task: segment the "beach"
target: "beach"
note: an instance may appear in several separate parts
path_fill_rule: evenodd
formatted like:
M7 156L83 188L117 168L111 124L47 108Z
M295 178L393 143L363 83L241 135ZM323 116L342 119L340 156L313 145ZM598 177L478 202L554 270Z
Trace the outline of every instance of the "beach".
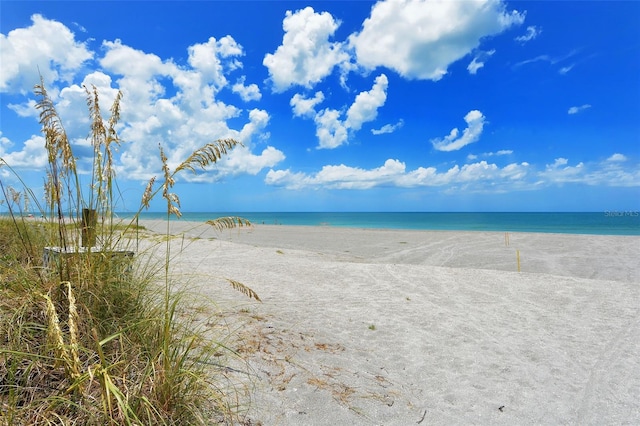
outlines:
M394 230L265 225L218 232L202 223L171 221L172 271L199 300L211 300L237 336L233 347L246 361L252 396L245 415L245 424L284 425L536 424L640 424L640 237L563 234ZM231 287L226 279L237 280L257 293L262 302L251 300ZM147 231L166 233L166 221L140 221Z

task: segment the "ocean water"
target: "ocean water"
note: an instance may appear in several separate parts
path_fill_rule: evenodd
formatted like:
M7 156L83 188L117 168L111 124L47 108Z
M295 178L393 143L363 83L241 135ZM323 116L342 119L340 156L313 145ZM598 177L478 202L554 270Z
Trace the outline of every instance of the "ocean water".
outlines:
M430 230L496 231L505 232L532 232L605 235L640 235L640 211L607 211L588 213L481 213L381 212L220 212L183 213L182 220L202 222L223 216L239 216L249 220L255 224L324 226L362 228ZM166 213L143 212L140 219L166 219ZM120 214L122 218L127 214Z

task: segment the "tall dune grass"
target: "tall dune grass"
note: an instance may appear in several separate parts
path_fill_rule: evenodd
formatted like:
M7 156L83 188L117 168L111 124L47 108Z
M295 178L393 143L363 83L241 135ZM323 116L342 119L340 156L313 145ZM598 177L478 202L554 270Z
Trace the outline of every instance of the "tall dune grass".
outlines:
M127 222L117 222L113 210L118 196L114 168L113 147L120 143L116 130L120 114L121 93L116 97L107 120L102 117L97 89L86 89L88 110L91 119L90 140L94 151L90 182L83 185L72 148L54 105L41 82L36 89L48 163L44 202L37 200L32 189L25 186L19 190L0 183L3 203L10 214L0 220L0 425L38 425L83 424L108 425L241 423L243 418L238 396L225 385L224 367L211 359L225 349L224 345L178 319L185 295L174 291L171 275L170 239L166 238L164 263L159 267L149 267L120 254L133 249L132 236L138 214L158 195L166 201L167 229L172 216L180 217L180 199L172 190L178 174L204 168L217 161L239 143L231 139L214 141L197 150L174 170L170 170L163 149L158 149L163 166L161 179L152 178L144 191L137 216ZM96 235L96 246L83 247L83 231L78 215L84 208L94 212L98 222L90 231ZM209 224L219 229L250 225L245 219L233 217L211 220ZM67 253L44 265L42 253L45 247L56 247ZM229 279L232 286L248 296L259 300L258 295L241 283ZM35 208L42 219L26 218L25 203ZM0 159L0 166L20 177L4 160Z

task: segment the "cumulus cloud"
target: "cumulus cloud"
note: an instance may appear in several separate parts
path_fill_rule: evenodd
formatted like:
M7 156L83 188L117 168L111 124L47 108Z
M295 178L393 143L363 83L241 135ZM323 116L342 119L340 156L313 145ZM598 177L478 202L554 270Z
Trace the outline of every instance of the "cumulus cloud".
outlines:
M37 135L33 136L24 142L21 150L17 151L9 151L15 144L6 137L0 132L0 158L9 165L14 168L20 168L34 170L41 170L46 167L48 157L45 148L45 144L44 137Z
M575 106L571 107L568 109L568 113L569 115L573 115L581 112L592 107L591 106L590 104L584 104L580 106Z
M620 154L614 154L604 161L590 163L580 162L572 166L567 158L556 158L553 163L546 165L545 169L539 172L539 177L548 185L577 184L582 184L594 186L621 187L640 187L640 165L636 164L624 168L622 163L626 162L626 158Z
M261 99L262 95L259 88L256 84L245 85L245 78L243 75L232 87L232 91L240 95L241 99L246 102L251 101L256 101Z
M477 74L477 72L480 68L484 67L485 63L495 52L495 49L487 52L483 51L478 51L470 64L467 67L468 72L473 75Z
M378 110L386 102L388 83L387 75L381 74L376 78L371 90L360 92L347 110L345 119L342 118L342 112L336 109L326 108L317 112L315 107L324 100L323 92L316 92L313 98L307 98L299 94L294 95L290 102L295 116L313 119L316 125L316 134L319 143L318 148L331 149L339 147L348 141L349 131L359 131L364 123L374 121L377 117Z
M542 31L538 28L535 26L528 26L524 35L519 36L515 38L515 40L523 44L536 38Z
M314 120L316 124L316 133L319 143L318 148L325 149L331 149L336 148L347 142L348 138L348 129L340 118L340 112L333 109L324 109L315 116Z
M388 80L386 75L382 74L377 77L371 90L362 92L357 95L354 102L347 111L347 116L345 126L356 131L360 129L363 123L372 121L376 119L378 109L385 103L387 96Z
M382 128L376 129L372 129L371 131L373 135L377 135L393 133L394 132L398 129L402 128L404 125L404 120L400 119L397 123L393 124L386 124L381 127Z
M555 159L552 164L547 164L544 170L539 173L539 175L543 180L547 182L551 181L557 184L572 183L579 183L585 181L585 173L586 171L585 164L581 162L571 167L568 159L560 157Z
M283 170L270 169L265 178L265 184L294 190L305 189L326 189L363 190L379 187L389 187L412 188L427 187L442 188L448 191L462 189L472 192L498 192L520 190L529 190L571 183L617 187L640 187L640 168L637 164L623 169L620 161L605 161L598 163L579 163L571 166L567 158L558 158L539 171L528 162L510 163L503 166L483 160L462 165L457 164L442 170L432 166L421 166L409 171L405 163L397 159L387 159L382 166L367 169L344 165L325 165L316 173L295 172L289 169ZM616 153L609 158L619 158Z
M261 153L257 155L251 152L248 147L244 146L236 148L228 155L221 160L218 165L218 173L225 175L231 175L246 174L255 175L264 169L273 167L285 159L285 155L279 150L271 146L263 149ZM206 178L216 175L205 175Z
M449 65L464 57L479 46L481 39L500 33L509 28L524 23L524 13L506 10L504 4L497 0L434 2L426 0L389 0L376 3L372 9L370 16L364 21L361 32L349 36L349 45L355 50L358 64L366 68L371 69L382 66L392 69L404 77L412 79L440 80L447 72Z
M363 190L381 186L410 187L449 187L453 185L464 186L471 189L481 189L490 186L494 188L501 185L516 185L515 181L521 181L528 176L530 167L528 163L513 163L501 168L495 164L488 163L484 161L460 166L456 165L444 171L439 171L434 167L421 167L408 171L405 163L397 159L387 159L382 166L370 169L366 169L344 165L328 165L323 167L316 174L308 174L296 172L289 170L269 170L264 181L269 185L285 187L290 189L313 188L354 189Z
M243 48L230 36L226 36L217 41L215 37L210 37L206 43L198 43L188 47L188 51L189 55L188 60L193 69L198 71L200 76L212 83L219 88L224 87L227 83L225 72L231 70L241 67L241 63L234 57L243 55Z
M306 98L299 94L295 94L290 101L290 105L292 106L293 112L295 116L306 117L313 117L315 114L315 107L324 100L324 95L321 91L315 93L314 98Z
M612 162L623 162L627 160L627 157L622 154L618 153L615 153L607 159L607 161Z
M460 136L458 128L455 128L451 130L450 134L443 138L430 140L435 149L441 151L453 151L458 150L469 144L478 141L482 133L485 122L485 117L479 110L472 110L464 118L468 126Z
M360 168L347 166L343 164L337 165L328 165L323 167L319 172L314 175L307 175L303 173L293 173L289 170L270 170L266 176L265 181L268 185L279 186L283 186L292 189L297 189L305 187L318 187L338 189L368 189L386 183L392 182L395 178L405 173L405 165L398 160L388 159L383 166L368 170Z
M124 44L121 40L103 41L101 54L95 59L99 69L83 77L77 72L85 61L94 57L94 53L87 50L85 45L75 41L74 34L63 24L34 15L32 27L11 31L7 36L1 35L3 70L0 91L5 92L18 89L22 83L20 77L25 69L44 61L40 69L50 73L48 92L53 96L80 166L86 165L92 151L86 138L88 127L85 87L98 89L103 115L108 116L110 107L119 89L123 94L119 134L122 142L116 153L116 172L130 179L147 179L161 169L157 156L159 143L164 148L171 167L175 167L196 149L217 139L233 137L244 144L229 162L192 179L205 180L240 173L255 174L258 169L272 167L284 158L284 154L271 146L255 154L256 141L264 141L269 135L266 129L270 117L264 110L244 110L217 98L220 91L227 90L238 94L243 101L261 99L257 84L248 84L241 74L243 49L230 35L219 38L210 37L206 41L189 46L186 51L187 63L181 64ZM2 146L2 155L18 167L35 167L43 163L43 141L34 137L24 143L24 147L13 153L5 142ZM33 99L20 104L13 104L9 107L20 116L38 118ZM37 47L31 49L17 49L26 43ZM231 85L228 78L235 73L236 84ZM14 67L4 71L7 61ZM34 80L28 82L30 91ZM235 127L229 126L232 119Z
M268 68L271 81L275 92L282 92L295 85L299 85L309 88L331 74L335 66L349 60L349 55L344 51L341 43L329 41L340 24L328 12L316 13L313 8L307 7L295 12L287 11L283 24L284 36L281 44L273 54L267 54L263 61L263 65Z
M0 75L0 92L19 93L28 93L32 92L34 84L40 81L39 74L43 77L46 85L50 86L55 82L71 82L74 74L84 63L93 57L93 53L89 51L85 44L76 40L74 34L60 22L49 20L37 14L31 17L32 25L26 28L21 28L10 31L7 35L0 34L0 61L2 68Z
M269 114L262 110L251 110L247 112L233 105L227 104L217 99L217 94L222 90L229 89L240 96L243 101L257 100L262 96L256 84L247 84L244 76L239 77L234 85L230 85L227 75L243 67L238 58L244 55L242 47L230 35L218 39L211 37L204 43L197 43L188 47L188 62L191 67L178 66L171 60L163 60L157 56L123 45L121 41L103 43L106 52L100 63L106 70L121 77L116 82L124 94L123 111L127 124L121 132L122 139L131 142L121 157L121 171L134 178L147 179L159 164L150 161L147 166L140 164L140 159L148 156L148 152L157 152L158 142L166 149L169 165L174 167L195 150L206 143L222 138L234 138L245 144L245 148L237 148L233 158L243 158L247 162L235 161L220 162L215 169L200 176L187 176L190 181L209 181L228 175L253 172L257 166L270 167L285 156L274 148L256 156L250 152L252 141L258 134L266 138L265 128L269 120ZM229 120L245 117L249 120L239 130L229 127ZM175 94L167 93L167 87L174 88Z

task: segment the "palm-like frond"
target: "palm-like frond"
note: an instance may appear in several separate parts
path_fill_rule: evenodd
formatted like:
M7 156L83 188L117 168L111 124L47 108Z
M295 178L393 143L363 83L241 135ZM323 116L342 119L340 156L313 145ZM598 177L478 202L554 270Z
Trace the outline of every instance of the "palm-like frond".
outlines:
M227 229L231 229L237 227L241 227L245 226L250 227L252 226L251 222L246 219L239 217L234 217L230 216L228 217L222 217L215 219L206 221L206 225L207 224L215 228L216 230L221 231Z
M182 163L175 170L174 174L186 169L196 173L195 165L203 169L209 165L215 163L225 155L233 148L237 145L242 145L241 143L233 139L221 139L207 144L195 151Z

